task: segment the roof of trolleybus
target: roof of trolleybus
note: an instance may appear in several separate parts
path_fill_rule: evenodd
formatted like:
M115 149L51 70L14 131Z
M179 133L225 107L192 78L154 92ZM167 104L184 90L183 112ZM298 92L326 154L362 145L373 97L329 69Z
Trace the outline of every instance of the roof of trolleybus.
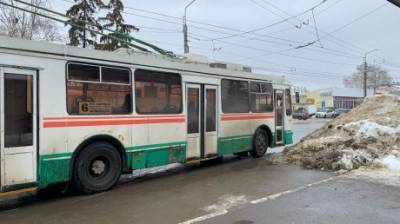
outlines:
M197 62L182 58L160 55L149 52L142 52L129 50L116 52L103 51L70 46L61 44L56 44L43 41L34 41L0 36L0 53L33 56L63 60L69 60L73 61L78 59L85 62L96 62L101 61L104 63L112 63L116 65L126 66L129 65L145 68L151 68L169 70L173 72L194 73L199 73L205 75L216 75L222 78L227 77L232 77L248 79L256 79L268 81L275 84L286 85L290 84L285 76L258 74L255 73L223 68L211 68L208 63ZM15 66L28 67L33 67L20 62Z

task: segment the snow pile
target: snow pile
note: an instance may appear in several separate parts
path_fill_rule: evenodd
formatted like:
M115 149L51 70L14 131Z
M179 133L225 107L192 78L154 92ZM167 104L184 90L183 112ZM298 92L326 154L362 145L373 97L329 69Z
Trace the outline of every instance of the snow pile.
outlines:
M400 155L398 151L393 151L392 153L386 156L382 159L377 159L372 167L362 167L359 169L351 171L346 177L356 179L363 179L369 181L383 184L393 186L400 186Z
M377 168L375 169L386 167L397 172L400 172L400 133L400 97L396 96L378 96L369 98L359 106L347 114L342 115L326 124L325 126L319 129L302 139L298 144L286 148L281 156L275 156L271 161L284 161L290 163L299 164L306 168L329 170L353 170L362 167Z

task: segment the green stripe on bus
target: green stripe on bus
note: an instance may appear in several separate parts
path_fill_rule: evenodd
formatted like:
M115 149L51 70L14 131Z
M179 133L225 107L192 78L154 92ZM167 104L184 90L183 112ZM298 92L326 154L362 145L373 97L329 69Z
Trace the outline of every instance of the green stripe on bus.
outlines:
M218 154L221 155L230 154L244 151L248 151L251 150L252 146L252 141L253 135L237 135L239 136L222 137L218 138Z
M44 187L51 183L57 183L66 182L70 180L71 163L72 153L68 152L69 153L62 153L42 155L39 156L39 173L38 171L39 177L38 176L39 183L39 187L43 188Z
M185 162L186 158L186 141L182 141L178 142L174 142L158 144L149 145L133 146L127 148L128 158L128 163L131 165L132 169L138 169L156 167L178 162Z
M162 148L168 147L176 145L186 145L186 141L181 141L177 142L172 142L156 144L147 145L143 145L127 147L126 150L128 152L133 151L144 150L148 150Z

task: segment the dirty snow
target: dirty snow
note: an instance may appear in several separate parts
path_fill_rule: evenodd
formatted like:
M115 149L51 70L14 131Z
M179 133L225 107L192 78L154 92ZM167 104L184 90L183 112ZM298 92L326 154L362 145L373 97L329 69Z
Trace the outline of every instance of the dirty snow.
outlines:
M234 207L247 203L248 201L247 197L244 195L237 196L228 194L229 195L224 195L218 198L218 202L215 204L204 207L203 210L209 212L216 212L225 210L229 210L230 208Z
M354 128L358 129L356 133L356 137L363 138L373 137L377 137L385 135L389 135L400 134L400 126L399 126L395 128L383 125L381 125L371 120L363 120L355 122L354 122L344 125L344 128L348 128L349 129Z
M285 149L282 154L269 157L272 162L298 164L309 169L357 171L350 172L349 176L354 177L362 177L389 182L393 177L392 186L400 182L400 96L378 96L368 98L359 106L350 112L330 121L324 126L304 138L298 143Z

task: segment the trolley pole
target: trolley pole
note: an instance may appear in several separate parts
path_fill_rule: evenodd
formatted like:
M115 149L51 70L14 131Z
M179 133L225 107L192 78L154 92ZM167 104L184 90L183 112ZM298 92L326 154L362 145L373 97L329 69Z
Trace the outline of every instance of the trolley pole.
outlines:
M187 13L187 8L188 10L189 6L193 4L196 0L192 0L188 5L187 4L184 11L183 22L183 32L184 48L184 54L189 53L188 36L188 30L186 17Z

